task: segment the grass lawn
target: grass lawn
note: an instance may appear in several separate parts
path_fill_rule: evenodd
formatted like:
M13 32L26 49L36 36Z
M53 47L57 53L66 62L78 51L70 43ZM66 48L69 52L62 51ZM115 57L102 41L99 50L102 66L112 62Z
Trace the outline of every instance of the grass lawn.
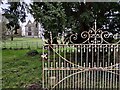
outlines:
M26 56L26 52L30 51L28 50L2 50L2 81L3 79L2 87L5 88L21 88L32 83L33 83L41 81L42 77L42 63L40 55L43 52L42 51L41 49L37 50L40 54L35 56L31 57L33 56Z
M12 41L9 39L4 42L4 44L2 41L2 47L9 48L29 48L27 47L34 48L41 48L43 44L43 43L42 39L38 38L30 38L24 37L20 37L18 38L14 38L14 40Z

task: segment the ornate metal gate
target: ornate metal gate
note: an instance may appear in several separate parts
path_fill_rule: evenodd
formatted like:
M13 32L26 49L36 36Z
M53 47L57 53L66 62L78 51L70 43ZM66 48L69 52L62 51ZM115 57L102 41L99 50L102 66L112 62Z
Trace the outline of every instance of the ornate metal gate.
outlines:
M98 29L96 29L96 23L95 25L95 29L91 28L88 32L85 31L81 33L81 37L86 40L83 43L79 44L53 44L49 45L49 44L44 45L43 50L44 50L43 53L42 58L43 56L43 88L56 89L60 90L63 89L73 89L94 88L115 88L120 89L120 43L119 45L120 40L115 43L112 43L112 44L107 41L110 37L110 33L106 31L102 31ZM71 39L71 38L76 39L76 34L74 34L70 36L70 41Z

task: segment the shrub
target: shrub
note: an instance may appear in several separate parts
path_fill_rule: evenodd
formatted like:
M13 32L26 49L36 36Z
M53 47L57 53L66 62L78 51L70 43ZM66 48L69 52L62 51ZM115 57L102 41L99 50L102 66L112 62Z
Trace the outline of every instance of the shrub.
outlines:
M26 53L28 56L34 56L39 54L40 53L36 50L31 50Z

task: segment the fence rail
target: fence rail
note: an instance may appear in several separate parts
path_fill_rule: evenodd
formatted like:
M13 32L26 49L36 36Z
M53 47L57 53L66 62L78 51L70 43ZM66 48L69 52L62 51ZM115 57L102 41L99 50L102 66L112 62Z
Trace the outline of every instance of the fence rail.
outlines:
M26 49L30 48L33 49L37 49L42 48L43 43L39 42L2 42L2 49Z

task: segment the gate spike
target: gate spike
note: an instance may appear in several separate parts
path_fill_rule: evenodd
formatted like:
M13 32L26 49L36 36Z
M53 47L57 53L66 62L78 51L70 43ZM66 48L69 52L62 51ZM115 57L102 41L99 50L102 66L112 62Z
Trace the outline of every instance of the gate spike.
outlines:
M95 44L95 52L97 52L97 48Z
M105 50L107 53L107 44L106 46L106 50Z
M84 68L85 66L85 61L84 63Z
M94 67L96 67L96 63L94 61Z
M63 61L62 63L62 68L64 68Z
M67 52L69 52L69 46L67 46Z
M80 49L78 49L78 52L80 52Z
M112 62L111 64L111 70L112 68Z
M56 62L56 68L58 68L58 62Z
M45 63L45 67L47 67L47 63Z
M72 50L73 54L74 52L74 47Z
M89 52L91 52L91 45L89 45L89 46L88 49L89 47Z
M92 63L89 63L89 69L91 64Z
M72 68L74 68L74 64L72 64Z
M113 45L111 45L111 51L113 51Z
M102 52L103 51L101 46L100 48L100 52Z
M118 52L118 46L117 44L116 52Z
M111 48L111 51L113 51L113 48Z
M67 67L69 70L69 63L67 63Z
M47 68L47 63L45 63L45 68Z
M84 53L85 51L85 44L84 46Z
M52 61L51 63L51 68L53 68Z
M61 52L63 52L64 51L62 46L61 49L62 47Z
M115 69L119 69L119 64L117 62Z
M80 65L79 67L80 63L79 62L77 66L79 69Z
M89 52L91 52L91 49L89 47Z
M107 62L105 62L105 66L107 69Z
M100 52L102 52L102 45L100 45Z

